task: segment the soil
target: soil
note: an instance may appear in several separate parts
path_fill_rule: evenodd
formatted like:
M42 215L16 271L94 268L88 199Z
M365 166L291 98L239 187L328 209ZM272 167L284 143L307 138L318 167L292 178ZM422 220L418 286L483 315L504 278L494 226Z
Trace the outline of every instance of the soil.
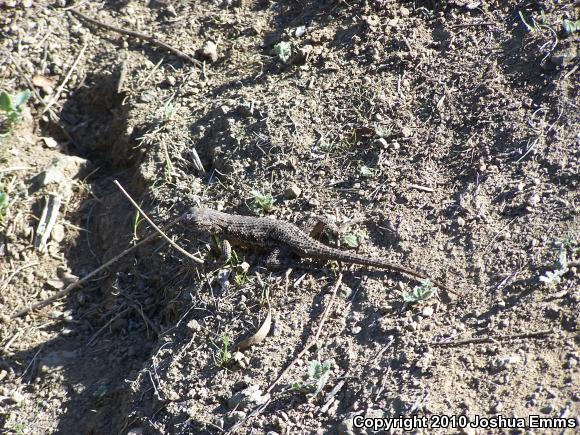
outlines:
M0 185L6 195L0 221L0 425L2 433L171 434L200 433L371 433L354 427L354 415L378 418L426 416L432 424L459 425L479 417L529 422L533 414L572 429L532 429L530 433L571 433L580 422L579 329L580 291L580 170L580 32L563 25L580 19L578 1L299 1L239 0L186 2L169 0L88 2L7 0L0 3L0 88L13 95L26 88L33 92L18 124L2 126ZM112 181L117 180L160 227L197 204L243 215L258 212L305 225L317 216L336 223L342 232L325 242L425 271L451 288L409 303L410 296L429 286L397 273L343 264L302 261L280 271L268 268L265 253L237 246L227 264L212 252L213 239L182 223L165 229L174 242L205 261L201 265L182 255L158 236L143 240L154 232ZM15 317L20 309L55 295L110 260L112 264L51 304ZM272 323L268 336L247 350L235 351L235 343L258 330L271 310ZM154 36L147 42L91 24L71 11L73 7L100 22ZM44 207L56 200L56 222L45 244L40 242ZM481 427L431 428L432 433L506 433L510 428L490 429ZM256 207L256 191L275 202ZM156 44L158 40L182 51L189 59Z

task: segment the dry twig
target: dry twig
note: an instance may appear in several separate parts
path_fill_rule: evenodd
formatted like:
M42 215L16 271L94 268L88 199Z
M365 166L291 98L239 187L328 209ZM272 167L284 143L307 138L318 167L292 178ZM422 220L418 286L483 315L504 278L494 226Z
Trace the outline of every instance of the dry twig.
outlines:
M433 342L429 343L430 345L437 346L453 347L465 345L470 344L475 344L514 340L517 339L542 338L553 333L553 330L543 330L534 332L517 334L501 336L496 336L478 337L460 340L446 342L446 341Z
M173 241L147 216L139 206L131 197L120 184L116 179L114 182L131 203L143 216L149 223L169 244L181 253L199 264L203 264L203 260L193 255L182 248Z
M190 56L178 49L151 36L146 34L130 30L121 29L121 28L98 21L82 13L77 10L73 9L71 13L96 26L110 30L117 33L137 38L146 41L152 45L153 45L168 51L183 59L184 59L197 66L202 68L202 62Z

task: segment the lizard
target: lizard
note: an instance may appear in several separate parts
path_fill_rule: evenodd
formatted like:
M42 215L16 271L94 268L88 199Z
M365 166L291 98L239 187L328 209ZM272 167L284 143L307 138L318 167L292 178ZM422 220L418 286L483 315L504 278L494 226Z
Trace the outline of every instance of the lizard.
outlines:
M196 231L217 236L230 242L285 252L290 252L302 258L325 260L331 260L392 270L423 280L428 279L438 287L446 291L452 292L441 283L416 270L394 263L345 251L326 245L311 237L304 231L292 223L267 217L258 217L230 214L203 207L194 207L182 216L186 224L192 224Z

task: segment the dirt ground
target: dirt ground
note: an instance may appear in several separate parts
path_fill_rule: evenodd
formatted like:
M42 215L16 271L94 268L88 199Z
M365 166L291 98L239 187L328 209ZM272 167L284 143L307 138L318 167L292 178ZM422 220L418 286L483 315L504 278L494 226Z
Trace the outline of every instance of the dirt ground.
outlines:
M375 425L426 417L431 428L411 427L416 433L575 433L580 422L580 229L578 214L580 207L580 3L576 1L537 1L251 0L51 1L5 0L0 2L0 89L13 96L26 88L32 92L17 123L9 124L3 111L0 151L0 428L10 434L371 433L373 428L357 428L356 416L374 418ZM302 225L322 216L341 229L324 242L424 271L450 288L419 298L416 293L430 287L399 273L332 262L300 261L278 271L267 267L266 252L234 246L234 258L225 264L212 250L213 239L182 223L165 230L176 243L205 261L198 265L153 234L152 227L115 186L116 179L160 227L197 204L246 216L258 212ZM73 12L73 7L99 22L155 37L147 41L95 25ZM269 333L259 344L236 352L236 343L261 329ZM42 240L47 204L55 218ZM18 313L28 306L53 297L46 306Z

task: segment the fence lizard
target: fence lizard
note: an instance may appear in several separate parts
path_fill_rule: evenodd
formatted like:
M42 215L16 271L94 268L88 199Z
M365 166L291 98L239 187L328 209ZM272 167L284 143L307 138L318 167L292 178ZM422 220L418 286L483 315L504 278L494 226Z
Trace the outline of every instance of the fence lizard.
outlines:
M324 260L333 260L397 271L411 276L418 279L428 279L443 290L450 291L442 284L413 269L400 265L354 253L344 251L326 245L314 239L295 225L288 222L273 219L229 214L206 208L193 208L181 218L188 224L192 224L195 230L205 233L217 235L231 242L259 247L272 250L277 249L283 252L291 252L303 258L308 258Z

